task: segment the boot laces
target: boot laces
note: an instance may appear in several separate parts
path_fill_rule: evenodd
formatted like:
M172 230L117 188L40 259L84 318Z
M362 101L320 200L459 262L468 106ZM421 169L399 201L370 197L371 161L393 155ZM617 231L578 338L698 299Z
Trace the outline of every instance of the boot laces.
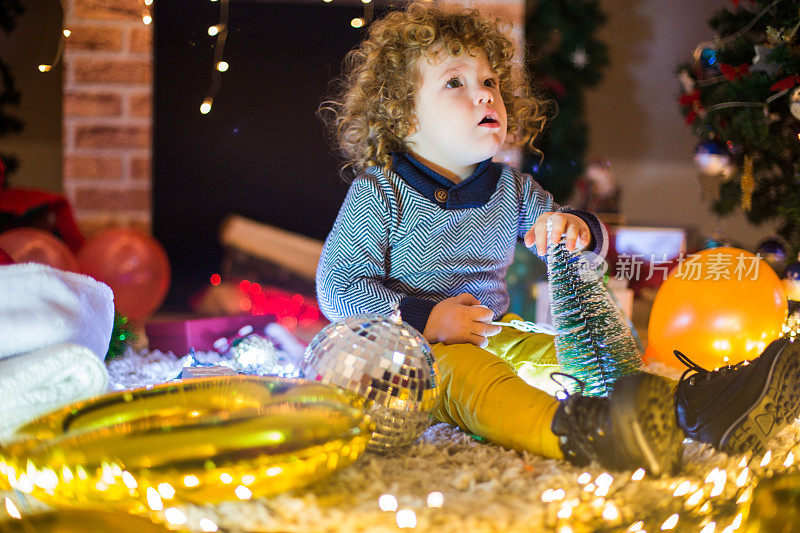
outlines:
M562 389L555 394L559 400L565 400L576 393L570 394L568 387L556 377L562 377L573 381L579 388L577 395L582 395L585 389L585 382L574 376L569 374L558 372L554 372L550 374L550 379L558 385Z
M678 350L674 350L674 354L679 361L684 364L687 368L681 376L680 381L682 383L690 372L695 372L689 378L689 379L700 376L708 380L710 380L717 375L722 375L726 373L737 369L750 363L747 361L742 361L734 365L727 365L713 370L709 370L696 363L687 356Z

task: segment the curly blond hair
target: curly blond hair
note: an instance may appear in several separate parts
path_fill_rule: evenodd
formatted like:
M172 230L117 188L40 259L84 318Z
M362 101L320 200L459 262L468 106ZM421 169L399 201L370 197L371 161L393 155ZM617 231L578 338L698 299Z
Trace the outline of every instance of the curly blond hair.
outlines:
M413 132L416 89L419 81L417 61L442 49L454 56L482 51L499 80L500 91L507 110L509 143L516 145L527 144L532 147L533 140L542 131L549 112L549 103L532 95L526 71L520 69L512 75L513 44L501 30L497 21L488 19L478 11L437 5L431 2L413 1L404 10L391 12L371 25L367 37L345 57L342 77L337 81L340 88L339 94L322 103L319 113L328 126L345 160L341 175L347 180L348 169L355 174L370 166L379 166L391 170L391 152L408 152L404 139Z

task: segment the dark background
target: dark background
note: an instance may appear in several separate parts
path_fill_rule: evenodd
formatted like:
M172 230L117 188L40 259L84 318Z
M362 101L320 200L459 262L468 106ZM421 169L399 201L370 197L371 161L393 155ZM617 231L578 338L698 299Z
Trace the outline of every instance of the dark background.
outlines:
M191 295L208 284L209 276L219 270L222 253L217 236L221 220L231 212L323 241L330 229L348 187L338 176L339 161L331 146L325 127L315 112L329 90L330 79L338 75L344 55L361 40L363 31L350 27L350 19L364 14L364 7L326 4L231 2L229 29L223 57L230 65L209 114L203 116L198 109L210 85L214 38L207 35L207 27L219 23L219 4L206 2L155 2L155 76L153 216L153 234L163 244L172 262L172 286L164 308L174 310L183 308Z

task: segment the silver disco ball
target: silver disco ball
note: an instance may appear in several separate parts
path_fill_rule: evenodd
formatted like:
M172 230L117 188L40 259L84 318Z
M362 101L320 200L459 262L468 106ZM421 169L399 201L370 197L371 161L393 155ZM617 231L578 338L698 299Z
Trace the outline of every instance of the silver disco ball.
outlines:
M413 328L400 320L399 312L389 317L377 314L356 315L328 325L317 334L306 349L302 370L306 378L336 385L356 393L366 399L366 409L376 427L366 449L375 452L386 452L412 443L430 423L430 414L437 405L439 391L435 373L433 352L427 341Z

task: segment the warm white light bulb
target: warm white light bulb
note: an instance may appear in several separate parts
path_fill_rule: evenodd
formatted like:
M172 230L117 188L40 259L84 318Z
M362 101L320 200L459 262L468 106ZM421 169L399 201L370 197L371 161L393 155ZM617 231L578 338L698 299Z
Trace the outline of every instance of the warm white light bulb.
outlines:
M21 514L18 509L14 502L7 496L5 498L5 504L6 510L11 517L17 519L21 519Z
M148 487L146 491L146 497L148 504L151 509L155 511L159 511L163 509L163 503L161 498L159 494L154 487Z
M242 500L249 500L252 496L252 491L243 485L238 485L234 490L235 495Z
M717 524L713 521L706 524L700 532L701 533L714 533L716 525Z
M153 1L154 0L144 0L144 4L147 6L148 6L152 5Z
M210 111L212 107L212 101L209 99L205 99L207 100L204 100L200 107L200 112L203 114L208 114Z
M210 26L207 31L209 36L214 36L218 34L220 30L220 25L213 25L215 26Z
M38 70L41 72L47 72L51 70L51 65L41 64L39 65L38 66Z
M71 30L67 29L64 29L63 32L63 34L65 37L69 37L71 34Z
M142 20L145 25L147 25L151 24L152 20L152 18L149 14L145 14L144 16L143 14Z
M357 17L358 18L353 18L351 21L351 26L354 28L359 28L363 26L365 21L361 18Z
M772 453L769 449L765 454L761 462L760 461L760 466L763 467L767 466L770 462L772 457Z
M398 511L396 515L396 523L399 528L415 528L417 525L417 520L416 513L411 509L404 509Z
M398 503L396 497L390 494L384 494L379 497L378 504L381 511L396 511L398 507Z
M182 525L187 523L188 519L184 513L177 508L171 507L164 510L164 515L168 523L175 525Z
M229 66L228 62L223 61L219 61L216 66L217 70L221 72L224 72L228 70Z
M176 490L168 483L160 483L156 489L161 497L165 499L171 499L175 496Z
M677 524L679 519L679 514L673 514L665 520L660 529L662 530L670 530L674 528Z
M202 518L199 522L200 529L204 532L211 533L218 531L218 526L211 520L207 518Z
M435 491L428 494L427 499L427 506L430 508L438 508L442 507L444 501L444 497L442 493L438 491Z

